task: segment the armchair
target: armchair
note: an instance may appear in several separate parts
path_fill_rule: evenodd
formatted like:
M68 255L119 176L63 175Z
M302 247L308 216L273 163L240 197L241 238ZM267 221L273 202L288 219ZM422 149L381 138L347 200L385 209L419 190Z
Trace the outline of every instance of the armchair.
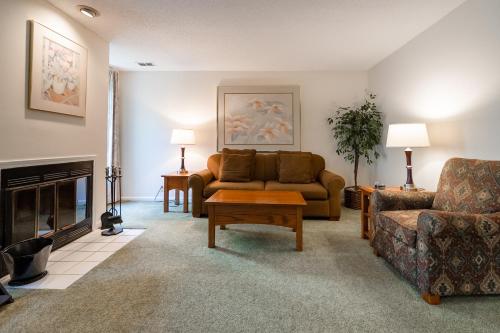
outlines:
M441 175L437 192L407 192L399 193L384 191L375 191L372 198L372 212L375 222L373 245L375 253L381 256L400 272L402 276L417 287L424 300L431 304L439 304L441 296L481 294L500 294L500 161L486 161L454 158L446 162Z

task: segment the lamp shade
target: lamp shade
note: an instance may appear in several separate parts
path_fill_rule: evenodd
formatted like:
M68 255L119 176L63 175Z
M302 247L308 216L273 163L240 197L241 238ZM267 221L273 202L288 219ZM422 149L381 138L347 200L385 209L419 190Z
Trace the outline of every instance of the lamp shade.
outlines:
M422 123L408 123L404 124L390 124L389 126L387 138L386 147L427 147L430 145L427 131L426 124Z
M171 144L175 144L186 145L195 144L195 138L194 131L190 129L173 129L172 135L170 140Z

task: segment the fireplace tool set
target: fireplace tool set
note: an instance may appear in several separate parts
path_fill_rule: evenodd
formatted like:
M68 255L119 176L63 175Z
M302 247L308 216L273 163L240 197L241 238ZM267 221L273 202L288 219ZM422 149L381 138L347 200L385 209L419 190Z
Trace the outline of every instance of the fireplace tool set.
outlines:
M121 216L121 178L122 176L120 167L112 166L114 167L107 167L105 172L106 186L106 207L110 207L107 211L101 215L101 220L102 224L101 229L108 229L101 232L102 236L109 236L118 234L123 231L121 224L123 222Z

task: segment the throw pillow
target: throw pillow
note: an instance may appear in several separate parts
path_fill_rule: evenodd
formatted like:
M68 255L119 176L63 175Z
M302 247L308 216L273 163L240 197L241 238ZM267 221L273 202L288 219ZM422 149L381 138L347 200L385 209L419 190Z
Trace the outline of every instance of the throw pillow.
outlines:
M278 158L277 156L278 166L279 182L284 183L310 183L313 179L313 172L311 160L312 158L312 154L307 152L278 152Z
M225 182L247 182L251 180L251 174L250 174L252 162L254 161L254 156L247 154L223 154L223 158L221 160L221 168L219 173L220 181Z
M221 155L221 159L220 163L219 174L220 176L220 171L222 168L224 156L231 154L245 155L249 155L253 158L252 159L250 167L250 179L254 179L255 177L255 160L256 150L254 149L234 149L224 148Z

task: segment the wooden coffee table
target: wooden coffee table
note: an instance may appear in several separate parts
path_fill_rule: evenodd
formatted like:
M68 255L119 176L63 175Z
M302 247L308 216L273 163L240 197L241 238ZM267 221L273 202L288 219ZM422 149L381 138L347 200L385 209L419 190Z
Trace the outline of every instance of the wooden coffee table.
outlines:
M209 222L208 237L208 248L215 248L215 228L218 224L223 231L226 225L233 224L264 224L281 226L291 228L296 234L296 250L301 252L303 248L302 229L302 208L307 205L300 192L292 191L255 191L233 190L219 190L204 202L208 205Z

